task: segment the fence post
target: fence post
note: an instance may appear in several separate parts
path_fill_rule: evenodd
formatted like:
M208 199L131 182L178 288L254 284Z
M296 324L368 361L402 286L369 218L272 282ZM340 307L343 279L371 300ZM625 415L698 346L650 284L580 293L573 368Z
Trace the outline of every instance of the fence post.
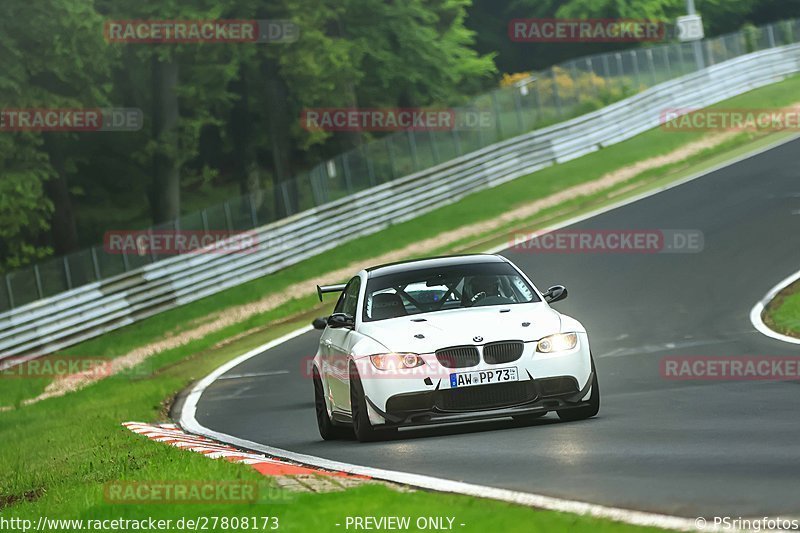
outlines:
M639 65L638 56L637 50L631 50L632 62L633 62L634 72L636 80L636 92L638 93L640 88L642 84Z
M367 164L368 179L371 187L377 185L377 179L374 170L374 164L369 152L370 152L370 146L372 146L372 143L369 143L361 145L362 158L363 157Z
M672 79L672 74L670 61L669 56L669 49L672 45L666 45L661 47L663 53L664 59L664 63L667 71L668 79Z
M252 226L254 228L258 226L257 211L253 198L253 194L252 192L248 194L248 202L251 216ZM309 174L309 180L311 179Z
M38 298L36 299L43 299L43 289L42 284L41 277L38 263L33 268L34 275L36 286Z
M62 259L64 267L65 277L66 283L69 291L73 288L71 277L71 273L66 254ZM127 259L124 255L125 261L125 270L128 271Z
M610 67L608 59L608 54L603 54L602 57L603 68L604 76L606 79L609 84L611 79Z
M13 309L15 306L12 287L11 284L10 279L8 274L5 275L5 284L7 292L9 304L10 309Z
M288 180L283 180L279 185L280 190L284 203L284 209L287 217L292 215L293 211L290 197L288 193L287 186Z
M519 128L518 133L521 134L526 132L526 128L524 122L521 100L520 94L516 87L512 87L512 91L517 119L518 126Z
M537 123L540 119L542 115L542 106L541 95L539 89L539 78L537 77L533 84L534 95L534 99L536 108L535 113L533 124L535 129Z
M711 41L707 39L704 42L705 54L707 58L706 66L712 66L716 64L715 59L713 54L713 50L711 45Z
M324 197L321 188L320 178L318 176L320 172L320 166L318 165L309 172L309 178L313 195L315 206L319 206L323 204Z
M348 193L353 193L352 179L349 162L349 158L350 152L347 152L341 155L346 190L347 189Z
M576 62L572 60L570 68L570 75L572 79L572 83L574 91L574 97L576 106L580 104L580 95L578 87L578 72Z
M693 41L692 45L694 52L694 61L695 67L693 72L698 72L705 68L705 61L702 43L702 41Z
M682 68L681 70L681 74L685 73L684 72L683 65L684 67L686 63L685 56L685 46L681 43L677 45L679 49ZM691 73L691 68L690 71Z
M599 89L595 82L595 78L598 76L594 68L593 58L586 58L586 66L587 66L590 79L590 84L595 98L599 99Z
M503 132L501 122L501 118L497 100L497 91L493 90L491 93L492 109L494 115L496 128L497 140L499 141L503 139Z
M651 48L647 48L645 52L646 57L649 65L649 69L651 74L652 84L651 86L655 86L657 83L657 79L654 61L654 56Z
M99 281L101 280L101 276L98 259L96 251L96 247L91 247L91 252L93 267L95 272L96 280Z
M434 135L433 131L429 129L428 132L429 141L431 146L431 150L434 160L434 165L437 165L440 161L440 156Z
M232 219L231 215L229 202L226 200L223 205L227 228L229 232L232 232L233 228Z
M455 127L451 129L451 133L453 137L455 147L457 156L461 156L462 154L461 146L459 137L457 129L457 127Z
M414 135L413 131L408 130L407 133L409 144L411 159L412 159L413 171L419 170L419 165L415 135Z
M151 264L156 262L158 261L154 250L151 246L150 248L149 253L151 260ZM153 235L152 228L148 228L147 232L149 237L150 237L150 242L153 242L152 235ZM139 254L141 257L141 250ZM138 245L137 248L138 250Z
M386 143L390 166L392 171L392 179L398 175L396 167L396 161L393 146L392 140L395 134L393 134L384 138L384 142Z
M557 76L555 69L552 68L550 69L553 87L553 93L554 101L556 106L557 114L560 118L562 116L562 112L561 101L560 96L558 91Z

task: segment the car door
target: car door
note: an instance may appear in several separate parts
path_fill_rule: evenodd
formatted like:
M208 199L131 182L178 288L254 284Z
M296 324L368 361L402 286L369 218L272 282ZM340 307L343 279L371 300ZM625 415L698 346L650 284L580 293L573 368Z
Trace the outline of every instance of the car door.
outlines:
M330 391L335 404L340 410L348 411L350 403L349 394L348 360L351 348L355 342L356 332L350 328L328 328L329 333L327 337L328 365L330 369L329 379ZM361 282L360 277L353 277L342 292L333 313L343 313L356 317L358 299Z

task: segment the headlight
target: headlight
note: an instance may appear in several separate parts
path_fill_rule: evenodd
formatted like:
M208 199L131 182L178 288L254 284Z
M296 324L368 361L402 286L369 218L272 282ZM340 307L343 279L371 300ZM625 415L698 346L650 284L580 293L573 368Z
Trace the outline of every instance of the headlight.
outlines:
M537 344L536 352L545 353L552 353L571 350L577 345L577 334L573 332L571 333L561 333L542 338Z
M423 359L419 355L411 353L389 353L387 354L378 354L370 356L370 360L375 367L380 370L388 370L409 369L421 366L425 364Z

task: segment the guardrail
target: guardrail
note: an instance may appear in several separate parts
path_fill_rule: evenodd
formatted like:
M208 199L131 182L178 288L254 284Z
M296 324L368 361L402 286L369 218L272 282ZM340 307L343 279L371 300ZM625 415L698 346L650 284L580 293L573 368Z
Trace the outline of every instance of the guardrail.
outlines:
M661 109L704 107L761 86L771 84L800 71L800 45L791 45L742 56L651 88L635 96L583 116L498 143L415 174L383 184L259 228L250 253L208 253L173 257L112 278L94 283L0 314L0 360L11 358L14 363L57 351L88 339L290 266L351 240L416 217L482 189L493 187L557 163L564 162L623 141L659 125Z

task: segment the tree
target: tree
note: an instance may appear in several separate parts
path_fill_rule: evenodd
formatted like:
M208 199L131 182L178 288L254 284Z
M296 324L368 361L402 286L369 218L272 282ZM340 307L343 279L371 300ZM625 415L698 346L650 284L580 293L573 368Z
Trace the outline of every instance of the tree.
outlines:
M65 108L98 107L106 102L107 87L103 83L109 67L109 53L102 40L102 33L95 31L101 21L90 4L80 0L43 0L36 2L1 3L0 8L0 89L6 109ZM28 133L2 133L0 163L3 173L0 183L0 219L4 220L0 250L0 269L18 267L51 253L51 247L60 253L71 251L78 244L68 174L75 161L68 148L76 142L77 135L68 133ZM53 232L48 238L44 233L49 229Z
M203 128L224 123L219 117L219 111L229 105L232 96L227 90L227 83L237 73L231 45L218 43L162 44L131 43L112 45L125 50L125 85L117 88L129 93L132 87L149 123L149 137L144 146L135 147L131 155L138 164L149 170L148 196L152 221L157 224L171 221L180 216L182 182L186 180L187 164L199 155L199 140ZM99 7L108 19L125 20L216 20L230 3L208 0L202 0L189 4L175 0L152 3L133 4L123 0L102 0Z
M2 141L2 218L26 223L5 226L0 263L18 265L50 252L48 245L56 244L59 254L96 241L106 229L168 221L180 215L183 194L213 177L215 184L237 183L242 193L253 193L265 186L264 176L271 175L273 187L291 185L293 176L376 135L306 131L299 122L302 109L316 107L374 107L454 105L490 84L495 71L491 55L473 51L474 33L465 27L468 0L410 0L404 3L373 0L200 0L189 3L176 0L139 4L118 0L44 0L33 2L10 0L0 5L0 92L13 107L133 107L143 110L145 123L142 131L121 133L7 133ZM300 40L289 44L116 44L103 41L103 22L110 20L207 20L224 19L290 19L300 27Z

